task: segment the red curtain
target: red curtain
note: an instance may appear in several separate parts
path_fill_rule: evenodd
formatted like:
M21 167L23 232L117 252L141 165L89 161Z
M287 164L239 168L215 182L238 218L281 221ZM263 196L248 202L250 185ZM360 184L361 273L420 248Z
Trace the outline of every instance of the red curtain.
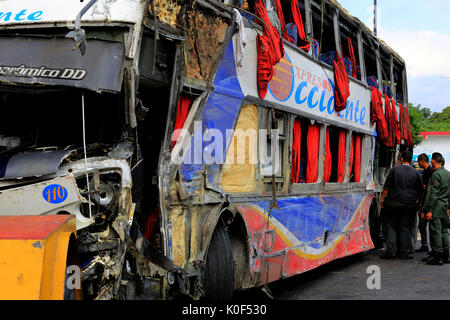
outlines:
M318 178L318 173L319 143L320 129L318 125L309 125L307 137L307 144L308 150L306 172L306 183L316 183Z
M371 115L371 120L372 126L375 122L377 125L377 131L379 139L383 140L388 137L388 130L386 120L383 112L382 105L382 97L380 91L374 87L372 87L371 103L371 107L370 111Z
M347 104L347 100L350 95L349 88L349 81L344 62L343 61L338 52L336 52L336 58L334 62L335 86L335 111L339 112L345 109Z
M397 144L401 144L401 137L399 123L399 118L397 118L397 113L395 103L396 102L392 99L388 98L390 101L391 110L391 114L393 119L393 126L394 134L393 132L394 139L393 137L394 145L394 146Z
M302 18L298 3L298 0L291 0L291 8L293 21L296 25L297 26L300 44L300 48L306 51L309 51L310 47L310 42L307 40Z
M405 126L406 126L407 136L406 141L408 146L413 146L413 138L411 125L410 120L409 112L407 107L400 104L400 107L404 110L405 114L406 121Z
M413 141L411 128L409 114L407 108L400 104L400 120L399 125L400 129L399 130L401 138L403 138L408 146L412 146L413 145Z
M355 135L352 134L351 141L350 159L349 170L349 176L351 175L353 167L354 160L355 142Z
M338 159L337 178L337 182L341 184L344 180L345 174L345 163L346 143L346 132L343 130L339 130L338 137L339 144L338 149Z
M267 93L268 88L268 84L272 78L274 73L273 64L274 59L273 56L273 51L271 48L271 43L268 37L257 35L257 79L258 93L260 98L264 99Z
M387 124L388 132L388 136L384 141L385 146L390 147L394 147L396 143L397 128L396 124L395 107L393 111L392 106L392 104L390 98L386 95L384 96L385 102L385 115Z
M324 162L324 181L325 183L329 182L331 176L332 166L332 158L330 146L329 135L329 129L327 126L326 133L326 141L325 150L326 152Z
M263 0L256 0L255 5L255 15L264 21L264 23L260 22L257 18L257 22L264 28L264 35L257 35L257 77L258 93L261 99L264 99L268 88L268 84L272 78L274 72L273 69L274 65L278 63L284 55L283 43L276 28L271 25Z
M289 41L289 42L293 42L293 40L288 33L286 27L286 25L282 8L280 1L281 0L275 0L275 3L277 14L278 17L280 22L282 33L283 38Z
M357 66L356 57L355 57L353 45L350 37L348 37L348 47L350 55L350 59L352 64L352 76L355 78L357 78Z
M159 218L159 214L158 207L155 207L150 213L148 217L145 225L144 236L147 240L150 240L155 233L157 229Z
M301 121L297 119L294 121L293 136L292 152L291 175L291 182L294 183L298 183L299 181L300 166L301 158Z
M174 128L174 133L173 137L172 146L173 147L178 139L179 134L180 133L175 131L183 128L185 122L189 112L192 101L192 97L188 96L181 95L178 100L177 113L176 120Z
M355 138L355 151L354 170L354 182L360 182L361 170L361 136L359 135L358 134Z
M401 144L402 135L401 134L401 126L400 126L402 114L402 110L400 107L400 115L397 114L396 105L395 101L392 99L390 99L391 103L391 109L394 116L394 120L395 136L396 144Z

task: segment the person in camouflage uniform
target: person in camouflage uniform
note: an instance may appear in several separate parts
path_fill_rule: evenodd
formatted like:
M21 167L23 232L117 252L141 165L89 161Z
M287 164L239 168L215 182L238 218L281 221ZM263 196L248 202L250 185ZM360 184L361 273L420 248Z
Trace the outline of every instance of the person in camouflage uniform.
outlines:
M432 250L432 255L426 260L427 264L434 265L441 265L444 263L449 263L449 236L448 232L449 222L448 209L449 211L450 189L450 174L443 166L444 161L442 155L439 153L433 153L431 162L434 170L431 179L422 211L422 215L429 221L430 237L430 243Z

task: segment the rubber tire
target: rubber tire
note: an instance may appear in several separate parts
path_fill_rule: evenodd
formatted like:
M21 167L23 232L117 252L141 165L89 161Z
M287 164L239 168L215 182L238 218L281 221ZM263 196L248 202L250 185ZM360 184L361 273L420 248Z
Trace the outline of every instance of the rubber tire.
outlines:
M231 300L233 296L234 282L234 270L232 250L230 239L223 225L219 223L216 227L213 233L209 247L206 264L205 293L205 299L210 300Z
M383 246L383 242L380 235L381 229L381 217L377 215L377 208L376 201L374 200L371 205L369 213L369 222L370 234L372 241L374 244L375 248L382 248Z

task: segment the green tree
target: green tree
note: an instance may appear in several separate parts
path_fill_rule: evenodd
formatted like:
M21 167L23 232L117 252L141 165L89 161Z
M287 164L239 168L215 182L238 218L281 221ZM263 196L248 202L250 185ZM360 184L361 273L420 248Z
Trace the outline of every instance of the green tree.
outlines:
M409 104L409 111L414 144L415 145L419 144L423 139L419 134L420 132L425 131L450 131L450 106L445 108L442 112L432 112L429 108L423 107L420 104L418 105Z
M420 110L420 105L416 106L410 103L409 106L409 111L411 127L413 138L414 146L418 145L423 139L424 138L418 134L422 131L421 129L423 125L424 117Z

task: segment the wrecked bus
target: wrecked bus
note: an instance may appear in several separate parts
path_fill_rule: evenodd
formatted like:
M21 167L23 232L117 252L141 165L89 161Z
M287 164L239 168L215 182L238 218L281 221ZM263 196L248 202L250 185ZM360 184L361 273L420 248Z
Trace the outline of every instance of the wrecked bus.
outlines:
M18 233L32 232L34 224L62 226L54 221L72 216L76 224L65 229L64 244L51 271L79 265L81 287L68 286L68 272L58 272L58 298L117 299L168 299L180 293L194 298L231 299L233 291L264 286L274 281L304 272L336 259L371 249L379 238L378 199L387 171L394 165L397 151L410 147L407 135L407 93L405 64L402 58L369 31L361 22L351 16L335 1L301 1L257 0L235 1L92 0L88 2L67 0L57 8L52 0L1 2L0 7L0 41L5 49L0 52L0 88L3 114L0 129L0 239L18 238L14 231L3 237L1 225L14 225ZM341 111L336 111L336 77L333 63L341 58L344 62L349 94ZM26 250L41 249L52 242L44 239ZM9 270L2 276L16 279L21 270ZM381 128L397 135L392 143ZM279 61L273 61L274 52L283 53ZM378 91L380 99L374 104L374 90ZM21 285L27 285L26 273Z

